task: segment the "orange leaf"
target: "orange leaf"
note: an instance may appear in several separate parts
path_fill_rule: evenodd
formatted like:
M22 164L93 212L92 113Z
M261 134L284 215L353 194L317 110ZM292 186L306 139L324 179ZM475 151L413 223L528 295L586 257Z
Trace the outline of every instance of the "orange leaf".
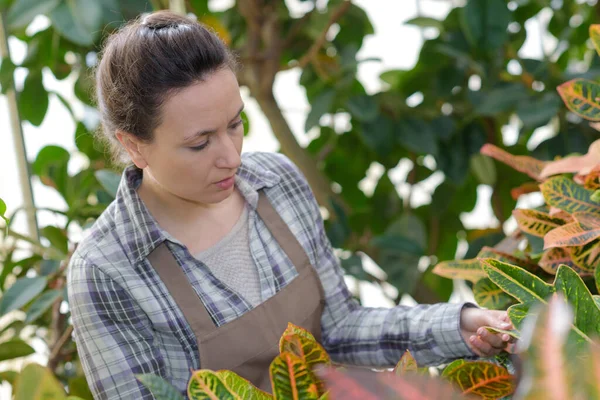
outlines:
M568 109L586 120L595 121L600 121L600 107L598 102L598 98L600 93L600 84L586 79L577 78L564 83L556 88Z
M550 274L555 275L557 270L560 265L566 265L573 269L581 276L586 276L590 275L590 272L580 268L575 264L569 251L567 248L555 247L544 252L541 259L539 263L540 267L545 271Z
M532 178L539 181L541 180L540 176L541 172L547 163L528 156L515 156L496 146L488 143L483 146L480 151L483 154L491 157L508 165L516 170L526 174Z
M530 193L539 192L539 187L538 183L534 182L527 182L515 188L511 189L511 196L514 200L518 200L520 196L526 194Z
M582 212L577 212L573 214L575 221L552 230L545 235L544 240L544 248L572 246L583 246L600 237L600 218L596 215L592 213Z
M552 175L564 173L576 173L584 175L588 173L600 163L600 140L595 140L590 146L587 153L581 156L573 156L562 158L562 159L550 162L545 166L540 175L541 178L546 178Z
M591 190L595 190L600 189L600 165L598 165L592 169L585 177L584 180L584 184L583 182L585 188Z

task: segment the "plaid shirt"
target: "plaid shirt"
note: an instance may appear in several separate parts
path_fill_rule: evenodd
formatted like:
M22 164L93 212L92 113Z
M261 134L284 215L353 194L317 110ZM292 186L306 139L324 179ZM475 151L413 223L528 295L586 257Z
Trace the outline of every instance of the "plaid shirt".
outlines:
M160 375L184 393L192 370L202 367L195 338L182 313L147 259L150 252L165 240L218 327L251 310L250 304L226 287L182 245L159 227L137 194L142 175L138 169L129 166L124 172L116 198L91 228L72 258L68 276L68 291L75 337L83 368L94 397L98 399L152 399L152 394L134 379L134 374L151 373ZM474 355L460 335L459 325L461 304L420 305L415 307L363 308L353 298L344 282L342 270L324 230L318 205L306 181L295 165L282 155L271 153L245 153L234 183L250 206L249 225L249 247L259 273L262 299L266 299L275 294L297 275L295 268L255 212L259 190L264 190L270 201L298 239L318 272L326 295L326 303L322 318L322 337L324 346L335 362L377 367L392 367L408 348L421 365L441 364L455 358Z

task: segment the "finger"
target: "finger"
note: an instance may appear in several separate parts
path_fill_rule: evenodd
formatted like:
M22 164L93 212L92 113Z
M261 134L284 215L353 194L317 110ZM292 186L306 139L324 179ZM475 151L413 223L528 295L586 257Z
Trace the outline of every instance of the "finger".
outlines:
M506 311L491 311L488 315L488 324L493 327L496 327L500 329L509 330L513 329L513 326L508 315Z
M477 331L479 338L484 342L488 343L491 347L498 349L503 349L505 346L505 341L503 341L502 335L494 334L490 332L484 328L479 328Z
M470 341L473 347L478 350L481 355L486 356L487 356L494 351L493 350L490 344L486 342L485 342L480 338L477 336L471 336Z

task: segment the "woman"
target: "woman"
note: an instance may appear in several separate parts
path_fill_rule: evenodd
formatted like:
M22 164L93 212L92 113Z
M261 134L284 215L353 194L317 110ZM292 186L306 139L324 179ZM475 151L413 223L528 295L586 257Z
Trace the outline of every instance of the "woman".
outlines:
M383 367L393 366L408 348L420 364L439 364L458 357L495 354L504 349L509 338L491 334L481 326L510 327L505 313L454 304L378 309L361 307L355 302L344 283L342 271L325 234L319 208L300 170L281 154L241 153L243 136L242 101L234 72L234 59L219 39L195 21L167 12L156 12L130 24L108 39L97 72L97 95L106 137L130 165L125 171L115 200L96 222L71 259L68 284L75 336L85 374L95 399L153 398L133 375L151 372L160 375L185 393L191 369L232 369L269 391L268 365L277 353L278 339L289 321L309 329L338 363Z

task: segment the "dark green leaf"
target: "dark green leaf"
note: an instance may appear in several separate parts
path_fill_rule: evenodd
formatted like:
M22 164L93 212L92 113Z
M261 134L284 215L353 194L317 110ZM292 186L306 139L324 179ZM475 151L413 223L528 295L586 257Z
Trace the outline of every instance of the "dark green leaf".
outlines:
M310 130L314 126L318 126L321 116L331 111L333 104L335 96L335 91L332 89L328 89L323 92L316 97L312 103L311 109L307 117L305 125L305 131Z
M119 185L121 177L113 171L107 170L100 170L95 172L95 175L97 179L104 188L113 198L116 197L117 192Z
M20 115L22 119L28 121L35 126L40 126L44 119L49 105L49 101L48 94L43 85L41 72L35 72L31 71L25 80L23 89L19 95L18 104Z
M65 232L57 227L53 226L46 226L40 230L40 233L50 242L51 246L58 250L62 253L66 255L68 252L68 238Z
M517 110L517 114L523 123L525 129L533 129L547 124L557 113L561 104L560 97L554 93L546 93L541 97L528 99L521 102Z
M69 379L69 395L78 397L84 400L94 400L93 396L90 390L86 380L85 376L79 376Z
M69 182L69 177L67 168L70 157L69 151L59 146L50 145L41 149L32 165L33 173L39 176L43 183L57 189L66 199L67 189Z
M81 72L79 77L75 83L74 88L74 92L77 98L87 105L94 107L95 105L92 96L94 85L94 81L90 74L85 72Z
M362 137L366 145L377 153L381 157L387 157L390 153L392 149L392 144L394 141L394 137L393 133L394 127L393 121L384 115L379 115L379 117L372 121L363 123L362 126Z
M171 384L159 376L151 374L139 374L135 377L145 386L146 386L157 399L172 400L183 400L182 396L176 388Z
M2 63L0 66L0 84L2 87L2 94L6 94L6 92L14 87L14 72L16 68L15 64L12 61L9 57L2 58Z
M438 154L438 147L436 137L426 122L422 120L414 118L408 118L406 119L400 120L396 126L396 136L399 143L411 151L421 154L430 154L434 156Z
M19 373L15 371L2 371L4 372L0 372L0 383L4 382L5 381L12 385L14 385L19 375Z
M511 21L511 14L504 0L480 0L476 1L469 1L461 10L460 20L463 32L473 47L486 52L492 52L502 46L508 38L508 26Z
M9 312L19 308L26 304L42 292L46 286L46 279L42 277L27 277L16 280L14 284L3 293L0 303L0 316L2 316Z
M84 46L88 46L93 44L95 39L99 33L103 17L102 8L99 2L95 0L76 0L62 1L50 14L50 18L55 29L63 36L72 42Z
M38 14L47 14L57 7L61 0L16 0L14 2L8 11L6 18L9 29L14 29L27 26Z
M490 116L507 111L514 108L522 100L527 98L527 93L523 85L519 83L514 84L509 84L496 88L485 94L483 99L480 104L475 104L475 109L479 115L483 115Z
M395 234L387 234L385 235L376 237L371 241L371 245L375 247L389 251L396 252L405 252L410 254L419 255L423 255L424 249L420 245L413 240L407 238L403 236Z
M60 266L60 261L56 260L46 259L41 262L40 269L40 275L43 276L47 276L52 274L56 272Z
M100 160L104 159L105 155L104 154L105 149L100 143L96 143L94 139L94 135L87 128L82 122L78 122L75 134L75 143L78 149L88 157L91 161Z
M373 97L364 95L362 96L354 96L349 98L346 104L347 108L354 117L363 122L368 121L372 121L377 117L378 113L378 106Z
M35 351L32 347L23 341L19 339L14 339L0 343L0 362L2 361L9 360L33 354Z

